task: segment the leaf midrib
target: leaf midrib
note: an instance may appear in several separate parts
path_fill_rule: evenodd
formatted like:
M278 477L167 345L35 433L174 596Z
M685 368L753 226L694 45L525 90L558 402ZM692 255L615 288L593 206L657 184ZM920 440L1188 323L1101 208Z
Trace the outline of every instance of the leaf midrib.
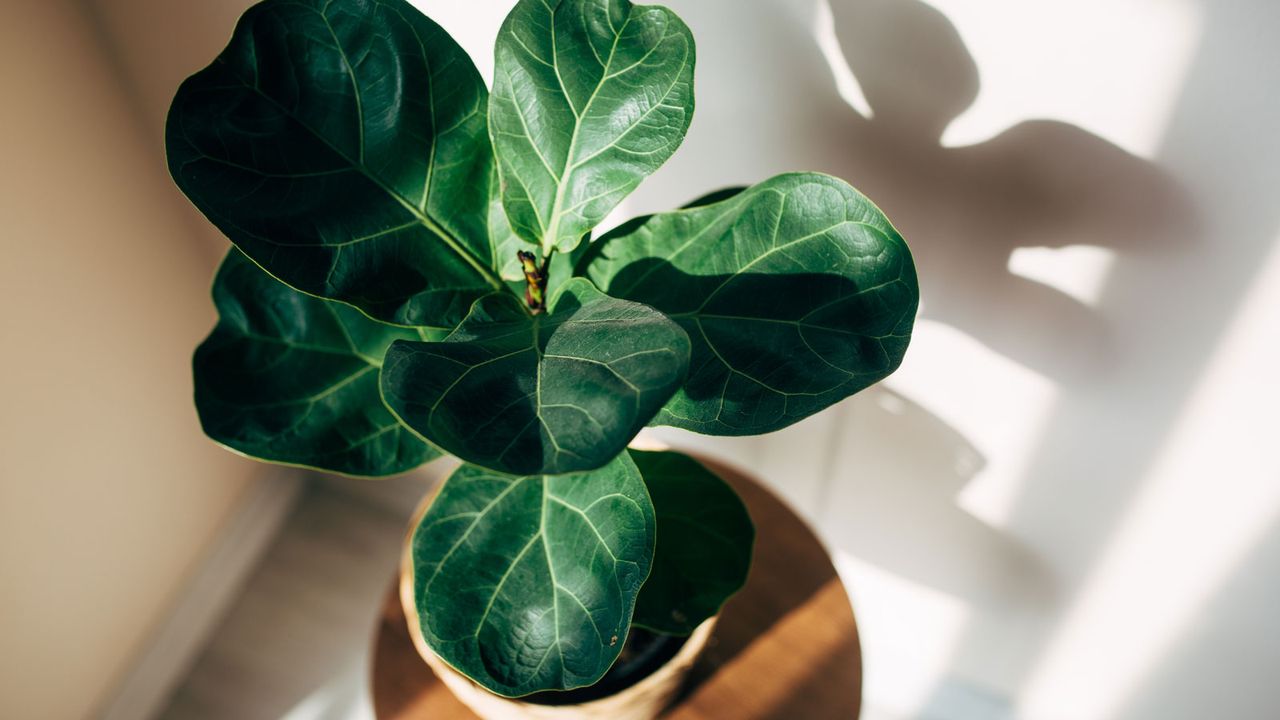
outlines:
M559 57L556 49L554 32L556 12L551 11L552 45L552 66L575 120L571 141L560 176L557 180L557 191L553 202L551 226L547 230L543 242L544 254L556 245L560 222L564 214L563 206L568 174L580 166L617 145L611 142L582 160L575 160L580 133L583 125L582 118L591 107L602 89L608 81L625 73L638 66L661 47L667 38L666 32L639 61L615 73L609 73L618 46L635 13L634 5L629 11L621 27L614 29L610 20L610 30L616 34L607 59L603 64L601 78L584 104L581 113L577 111L565 86L559 68ZM646 118L669 97L680 77L680 73L676 72L670 85L663 94L661 100L650 108L634 123L618 136L619 140L637 127L640 121ZM595 55L594 46L588 41L588 45ZM682 59L682 68L687 57ZM607 193L596 197L605 197ZM549 238L551 247L547 245Z
M547 228L542 244L544 254L550 251L557 243L557 236L562 215L561 207L564 201L568 175L576 166L574 158L582 126L582 117L590 108L596 97L608 78L608 69L611 64L622 35L631 20L632 12L629 12L621 27L615 33L615 38L610 50L608 58L603 66L601 79L583 106L581 113L575 108L571 97L564 83L559 67L559 59L555 36L556 9L551 10L552 67L571 112L574 116L574 127L562 170L557 181L557 189L551 210L552 214L550 227ZM531 145L534 139L531 135Z

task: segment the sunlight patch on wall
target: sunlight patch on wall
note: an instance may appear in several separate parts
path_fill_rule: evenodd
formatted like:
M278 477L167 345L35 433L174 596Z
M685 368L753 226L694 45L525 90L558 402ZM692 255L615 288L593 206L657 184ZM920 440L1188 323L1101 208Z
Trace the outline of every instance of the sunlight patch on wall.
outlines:
M1096 307L1105 288L1107 279L1115 259L1115 252L1106 248L1084 245L1073 245L1061 248L1031 247L1016 248L1009 258L1008 269L1011 273L1052 287L1091 307Z
M864 665L864 703L899 717L917 717L936 686L945 679L953 649L967 621L969 613L963 602L929 587L909 581L840 551L835 558L837 569L850 594L857 618Z
M923 405L972 443L985 461L985 467L957 496L958 505L994 527L1004 527L1016 502L1026 471L1033 459L1043 427L1057 399L1056 383L987 347L960 330L941 323L922 319L917 322L911 347L903 364L887 384Z
M1275 321L1275 309L1280 307L1280 247L1278 243L1179 417L1173 433L1158 455L1118 534L1063 621L1042 662L1032 674L1023 699L1024 717L1069 720L1111 718L1191 624L1209 599L1280 516L1280 454L1275 453L1274 412L1280 401L1280 384L1271 381L1280 362L1280 328ZM1274 636L1280 629L1274 614L1257 628L1260 634Z
M1043 0L991 0L977 4L969 0L931 0L930 4L947 14L974 55L981 75L980 95L972 107L952 124L942 139L950 147L979 142L1021 120L1044 117L1074 124L1107 139L1140 156L1151 157L1160 142L1196 50L1202 25L1201 7L1191 0L1083 0L1068 3Z
M821 1L814 9L812 28L816 42L830 67L840 97L867 119L873 117L874 113L848 63L837 39L832 12L829 4Z

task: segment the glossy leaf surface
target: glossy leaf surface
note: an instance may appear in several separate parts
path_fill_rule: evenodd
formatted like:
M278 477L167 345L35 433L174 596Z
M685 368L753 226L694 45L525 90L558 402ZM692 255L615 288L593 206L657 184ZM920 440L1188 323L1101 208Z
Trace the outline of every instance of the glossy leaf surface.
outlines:
M885 217L869 200L841 180L818 174L781 175L717 203L654 216L629 223L602 238L581 270L606 293L656 307L685 328L694 346L687 382L654 421L710 434L743 435L775 431L819 411L890 374L900 363L908 343L918 301L917 279L907 245Z
M375 322L349 306L304 295L275 280L233 249L216 275L213 296L221 320L194 356L195 402L206 434L220 443L254 458L360 476L383 476L407 471L440 454L394 418L381 401L378 392L378 371L386 348L396 339L431 337L430 330L416 331Z
M518 256L518 251L533 251L537 248L517 235L511 227L504 210L501 195L497 190L499 182L496 165L490 178L493 194L490 200L488 227L490 245L493 249L494 264L502 281L514 282L520 293L523 293L525 277Z
M641 473L653 503L657 520L657 540L651 572L640 593L633 622L637 625L664 634L687 635L705 620L717 614L726 601L745 584L750 567L755 530L745 505L730 486L696 460L680 453L630 450L630 455Z
M515 231L527 241L566 253L644 179L671 156L683 139L693 113L694 42L688 29L674 13L662 7L633 5L625 0L520 0L502 26L496 44L494 92L489 107L489 121L501 172L504 207Z
M654 512L642 479L628 455L624 452L606 466L592 472L566 475L513 477L466 465L450 477L414 532L412 543L412 582L419 623L428 646L452 666L495 693L508 696L581 687L595 683L618 657L628 630L637 594L650 569L655 537Z
M464 322L444 342L396 342L390 347L382 373L383 398L401 420L436 445L473 464L512 474L561 473L598 468L617 456L682 384L688 367L689 340L681 328L652 308L603 295L583 278L573 278L552 298L548 314L531 316L518 302L506 295L494 295L479 301Z
M197 207L250 257L276 277L309 294L353 304L374 317L406 325L457 324L477 297L501 288L488 221L493 160L486 123L487 89L466 54L442 29L402 0L266 0L244 13L226 50L209 66L184 82L173 101L166 130L169 167L174 179Z

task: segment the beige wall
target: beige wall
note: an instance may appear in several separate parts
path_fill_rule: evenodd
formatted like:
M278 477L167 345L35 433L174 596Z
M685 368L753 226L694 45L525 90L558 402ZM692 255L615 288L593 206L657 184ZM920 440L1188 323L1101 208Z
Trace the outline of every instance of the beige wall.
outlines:
M0 104L0 339L0 703L0 717L51 720L91 716L129 666L258 468L204 440L190 401L189 354L214 321L206 289L221 247L183 202L163 171L158 132L165 98L178 78L194 69L193 53L210 56L220 39L204 48L176 25L158 39L174 44L165 60L131 86L120 79L131 60L114 61L99 24L122 22L135 5L114 2L111 12L97 14L70 0L16 1L0 25L0 77L6 98ZM116 46L143 53L162 49L126 40Z

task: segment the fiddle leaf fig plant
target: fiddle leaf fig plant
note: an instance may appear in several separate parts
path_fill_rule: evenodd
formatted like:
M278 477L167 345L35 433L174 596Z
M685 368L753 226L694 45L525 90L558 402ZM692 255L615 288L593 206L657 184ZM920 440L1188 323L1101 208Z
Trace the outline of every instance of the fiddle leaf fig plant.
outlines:
M870 200L836 177L797 172L706 196L679 210L635 219L600 235L596 229L622 200L676 151L692 120L695 48L690 30L668 9L620 0L518 0L498 34L492 93L466 54L443 29L403 0L265 0L245 12L224 52L179 87L165 128L169 167L178 187L234 243L213 283L219 323L194 354L196 405L204 430L215 441L253 458L368 478L399 474L448 452L462 460L418 523L410 540L414 626L439 658L493 693L509 697L593 685L614 665L632 628L681 637L712 616L746 581L755 534L745 506L728 485L688 455L627 449L645 425L667 425L720 436L773 432L808 417L889 375L903 359L919 299L913 263L904 240Z

